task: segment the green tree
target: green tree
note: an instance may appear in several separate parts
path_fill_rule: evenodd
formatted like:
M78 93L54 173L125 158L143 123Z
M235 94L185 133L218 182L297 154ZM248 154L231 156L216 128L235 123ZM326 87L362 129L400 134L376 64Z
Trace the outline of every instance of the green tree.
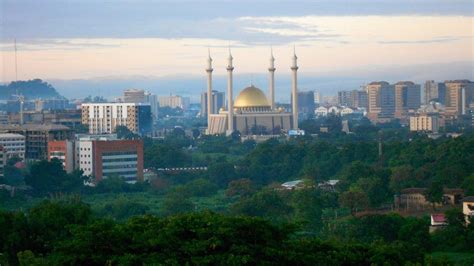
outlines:
M44 160L42 161L36 162L31 166L30 173L26 175L25 179L25 183L30 186L34 188L38 193L43 194L48 192L53 193L63 191L67 192L76 191L83 186L83 182L82 177L78 177L77 175L68 175L64 169L62 163L58 159L54 158L49 162Z
M355 190L351 191L347 191L340 194L339 199L340 206L350 209L351 214L354 216L357 210L364 209L369 205L369 200L366 193L362 191Z
M227 197L236 197L234 196L243 197L248 197L255 193L256 191L253 184L251 180L246 178L242 178L240 179L234 180L230 182L229 183L228 187L225 193Z
M442 202L443 194L443 186L441 182L436 180L432 182L425 194L427 200L432 203L433 210L434 208L435 210L436 203L440 203Z
M166 216L175 215L175 214L191 212L193 211L195 207L193 203L189 198L184 195L183 195L176 193L170 192L172 193L168 193L163 201L161 208L161 213Z

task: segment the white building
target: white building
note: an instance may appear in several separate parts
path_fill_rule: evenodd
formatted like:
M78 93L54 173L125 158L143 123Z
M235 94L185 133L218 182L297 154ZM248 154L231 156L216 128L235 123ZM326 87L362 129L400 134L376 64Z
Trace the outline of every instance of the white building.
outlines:
M115 132L115 128L118 126L125 126L132 132L140 134L146 134L151 132L152 118L150 104L142 103L88 103L81 105L82 113L82 124L89 125L89 134L102 134L107 133L109 134Z
M190 101L188 97L184 97L176 95L171 95L169 96L162 96L158 98L160 108L161 107L180 108L184 110L188 109L189 107Z
M328 112L328 108L324 107L325 106L321 106L317 108L316 107L315 114L317 116L327 116Z
M143 102L150 104L151 112L153 120L155 123L158 117L159 107L159 103L157 95L153 94L149 92L146 92L145 95L145 101Z
M6 153L7 158L17 157L23 160L25 157L25 136L19 134L7 133L2 133L4 134L0 134L0 144L4 149Z

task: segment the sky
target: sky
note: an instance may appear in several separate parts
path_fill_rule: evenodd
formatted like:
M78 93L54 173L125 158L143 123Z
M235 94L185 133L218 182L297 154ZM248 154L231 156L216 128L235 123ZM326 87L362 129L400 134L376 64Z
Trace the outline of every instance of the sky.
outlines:
M284 92L288 85L290 61L295 46L298 57L301 85L307 89L335 90L342 88L353 88L376 79L393 81L409 79L419 82L428 79L439 80L461 78L474 79L474 2L470 0L411 0L249 1L146 1L44 0L40 1L2 0L0 4L0 83L15 80L14 38L17 40L18 79L40 78L59 85L65 94L92 93L98 88L113 94L129 86L145 86L160 93L198 92L205 88L205 71L208 48L213 60L217 85L225 89L224 80L226 61L229 45L234 58L236 86L254 83L262 87L267 87L266 76L271 46L276 60L277 91Z

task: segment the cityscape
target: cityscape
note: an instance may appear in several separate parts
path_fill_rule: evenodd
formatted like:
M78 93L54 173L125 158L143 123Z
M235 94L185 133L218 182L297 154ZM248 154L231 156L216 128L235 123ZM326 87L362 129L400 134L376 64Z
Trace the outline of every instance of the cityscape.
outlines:
M2 75L0 81L0 265L137 265L142 264L187 265L412 265L473 265L474 259L474 51L472 2L427 0L421 4L406 0L396 4L387 1L371 4L357 0L358 6L342 8L346 1L301 1L222 3L211 1L168 2L119 1L114 5L105 1L63 4L48 0L41 4L26 0L1 3L0 12L5 18L1 30ZM41 8L38 14L32 13L31 8ZM81 10L91 12L81 18ZM254 5L254 10L247 10L246 5Z

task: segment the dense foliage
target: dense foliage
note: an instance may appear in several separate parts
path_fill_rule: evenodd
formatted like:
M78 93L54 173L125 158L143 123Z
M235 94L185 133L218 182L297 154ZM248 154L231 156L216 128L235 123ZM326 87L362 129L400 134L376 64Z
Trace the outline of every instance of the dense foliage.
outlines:
M147 215L134 217L122 223L115 222L111 220L94 218L88 206L79 202L71 201L46 201L31 209L28 213L0 211L0 263L31 265L112 265L149 264L246 265L264 264L281 265L296 265L387 264L424 263L424 252L430 248L430 237L422 221L415 219L407 219L397 216L374 216L355 221L348 221L349 228L343 238L359 240L344 242L326 241L313 237L297 235L297 227L289 224L276 225L258 218L226 216L210 212L204 212L161 218ZM457 224L447 230L463 230L466 239L474 235L473 225L457 229ZM465 241L465 249L471 250L474 245L471 239ZM446 237L437 234L435 238Z
M33 99L40 98L44 99L61 97L53 86L45 82L40 79L32 79L34 80L22 81L14 81L7 85L0 85L0 99L7 100L11 99L11 95L19 94L24 96L28 99Z

